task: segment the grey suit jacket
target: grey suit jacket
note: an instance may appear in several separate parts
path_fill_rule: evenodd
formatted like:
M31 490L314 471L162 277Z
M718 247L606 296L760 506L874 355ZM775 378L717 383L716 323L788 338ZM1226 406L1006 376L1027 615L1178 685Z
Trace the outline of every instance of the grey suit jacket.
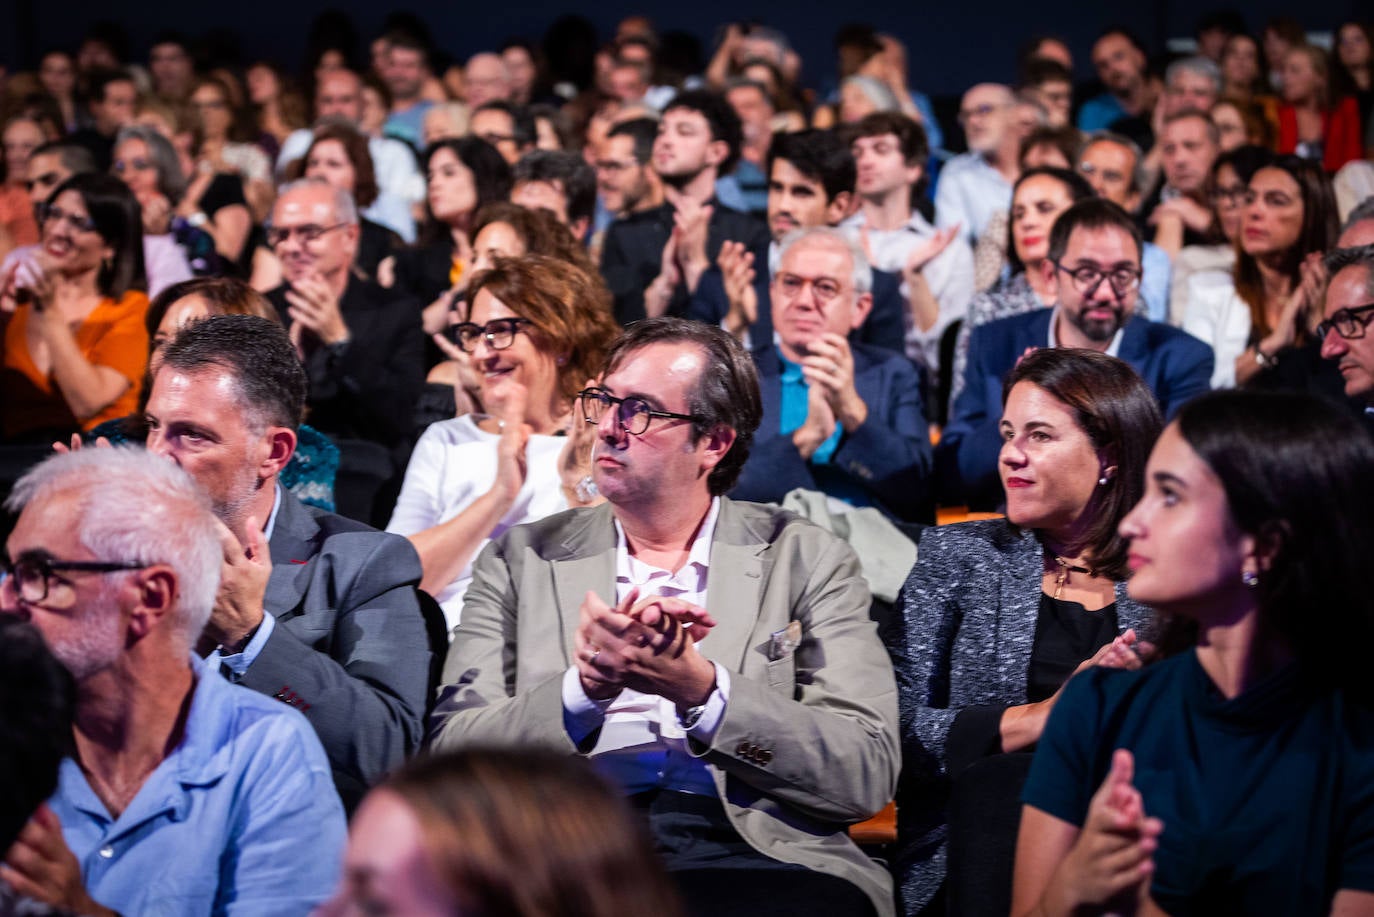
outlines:
M693 748L709 767L731 823L752 846L774 858L837 875L863 888L881 915L893 913L890 877L848 839L843 826L871 816L892 797L899 765L895 689L891 668L868 615L869 595L857 558L845 543L789 512L722 499L710 560L707 605L719 623L701 643L701 653L732 671L730 697L712 744ZM539 743L571 753L590 750L596 734L578 750L564 729L561 678L572 663L579 608L588 589L609 600L615 596L615 534L610 505L561 513L511 530L488 546L479 557L447 662L432 724L432 743L439 749L486 742ZM802 643L790 656L769 659L770 636L794 620L802 625Z
M297 707L313 725L327 754L341 798L350 812L367 789L419 748L427 692L430 651L416 590L421 576L419 559L408 540L323 511L308 508L284 490L269 546L273 567L263 604L276 620L272 634L239 683Z
M897 863L906 913L915 914L937 891L945 873L945 804L948 787L946 741L958 712L969 707L1017 705L1027 703L1027 677L1043 586L1043 548L1031 532L1018 532L1003 519L927 528L921 535L917 561L899 597L902 626L892 651L899 689L904 766ZM1115 584L1119 631L1134 627L1143 638L1150 623L1150 610L1127 597L1124 582Z

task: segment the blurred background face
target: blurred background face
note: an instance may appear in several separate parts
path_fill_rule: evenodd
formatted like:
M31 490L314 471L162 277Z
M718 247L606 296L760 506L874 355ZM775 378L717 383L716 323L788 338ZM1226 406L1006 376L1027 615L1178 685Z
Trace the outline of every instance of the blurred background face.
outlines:
M1300 49L1295 49L1284 55L1282 69L1282 95L1289 103L1304 103L1321 97L1324 87L1312 60L1308 53Z
M1240 111L1232 104L1224 102L1215 106L1210 113L1210 117L1218 132L1218 144L1220 152L1227 152L1245 144L1250 141L1245 123Z
M1012 129L1012 104L1004 91L991 87L976 87L964 95L959 116L971 151L988 153L996 150L1001 144L1008 130Z
M1100 141L1087 146L1081 154L1078 170L1093 188L1096 194L1128 210L1133 209L1133 178L1137 163L1132 149L1110 141Z
M1285 253L1296 245L1300 236L1304 217L1304 205L1301 188L1296 179L1285 171L1277 168L1264 168L1257 171L1251 179L1243 223L1242 248L1250 256L1261 257Z
M207 138L223 138L228 134L233 118L233 114L228 100L220 89L212 85L203 85L195 90L191 98L191 104L199 119L202 131Z
M275 74L270 67L259 65L249 69L246 75L247 90L250 101L257 105L262 105L278 97L280 93L280 87Z
M45 90L60 99L69 97L75 88L76 74L74 61L66 53L55 52L43 56L39 71L39 80Z
M428 170L427 198L434 217L441 222L451 223L466 218L477 206L477 193L474 176L451 149L439 149L431 158Z
M404 914L414 917L448 917L460 911L430 861L420 820L407 804L395 793L379 790L368 795L352 821L341 883L337 894L318 911L324 917L359 917L363 915Z
M1243 35L1231 36L1226 43L1220 62L1224 83L1229 86L1245 87L1248 89L1257 79L1260 73L1259 50L1253 39Z
M304 176L310 178L322 178L332 186L352 193L355 187L356 173L353 165L346 152L342 143L336 140L330 139L320 141L314 144L307 157Z
M155 376L162 361L162 352L181 329L192 323L214 314L220 314L219 310L214 309L199 294L192 294L176 301L167 309L154 334L149 362L149 376Z
M496 257L518 257L524 255L527 250L524 240L510 224L499 221L486 224L473 240L473 272L491 268Z
M21 184L27 179L30 154L46 140L37 124L27 119L17 119L7 125L3 132L3 151L8 184Z
M36 206L45 201L55 187L69 177L71 173L62 162L60 153L49 152L31 156L28 163L26 182L28 186L30 202Z
M147 196L156 193L158 189L158 175L156 164L146 143L140 139L127 139L116 146L111 170L115 176L123 180L133 194L141 200Z
M1371 63L1371 47L1368 35L1363 28L1353 23L1347 23L1340 28L1335 49L1340 62L1348 68L1355 68L1367 66Z
M1211 139L1206 119L1202 117L1186 117L1166 125L1163 133L1161 163L1169 186L1187 194L1197 193L1203 188L1217 154L1217 148Z
M1038 265L1047 256L1050 231L1057 216L1069 207L1072 202L1068 189L1058 180L1050 176L1038 175L1022 181L1015 194L1010 215L1013 241L1017 255L1026 266Z
M1214 208L1218 218L1218 222L1228 243L1233 243L1239 235L1245 210L1246 185L1242 181L1234 168L1228 164L1223 164L1216 171L1213 192Z
M506 67L511 95L518 100L528 102L536 75L536 67L526 48L516 46L507 49L501 55Z

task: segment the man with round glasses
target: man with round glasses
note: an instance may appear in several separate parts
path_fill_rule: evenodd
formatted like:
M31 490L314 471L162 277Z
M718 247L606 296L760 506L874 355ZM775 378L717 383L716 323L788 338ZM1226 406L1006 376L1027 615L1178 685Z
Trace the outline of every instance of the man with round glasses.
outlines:
M753 361L720 327L673 317L635 322L611 349L601 379L578 395L583 418L597 427L592 459L593 479L606 504L567 511L507 530L480 554L448 658L432 722L432 744L437 750L474 744L532 743L584 755L643 812L658 849L693 913L756 915L760 900L779 913L893 914L891 879L849 840L843 827L880 809L892 793L899 761L894 676L868 615L869 595L856 556L841 540L791 514L725 497L746 460L761 412Z
M1374 428L1374 334L1370 333L1369 323L1374 320L1374 244L1335 249L1326 257L1326 268L1330 278L1326 291L1323 320L1316 330L1323 357L1335 362L1344 380L1346 396L1364 403L1366 421Z
M1059 216L1051 231L1048 256L1043 267L1046 282L1058 293L1055 307L998 320L976 328L970 340L964 388L951 407L951 418L936 454L940 496L951 502L965 502L976 508L996 508L1004 498L996 467L1002 439L998 426L1002 404L1002 378L1027 351L1046 346L1090 349L1116 356L1131 365L1151 388L1166 416L1171 416L1186 400L1208 390L1215 359L1208 345L1182 331L1135 315L1141 275L1142 238L1138 226L1122 208L1099 197L1079 201Z
M353 269L360 234L357 211L351 195L319 179L302 179L284 187L277 198L266 237L281 264L284 283L266 295L281 314L310 378L309 411L312 426L338 440L367 440L388 449L393 472L403 472L413 428L414 407L422 387L425 362L419 303L361 278Z

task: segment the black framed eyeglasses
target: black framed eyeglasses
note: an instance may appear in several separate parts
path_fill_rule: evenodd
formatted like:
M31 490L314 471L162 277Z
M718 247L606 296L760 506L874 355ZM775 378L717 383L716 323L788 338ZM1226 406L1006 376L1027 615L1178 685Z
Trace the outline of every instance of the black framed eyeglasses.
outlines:
M655 417L685 420L700 424L704 419L697 415L656 410L646 400L636 397L618 398L602 389L589 388L580 391L578 395L585 421L590 424L599 425L610 407L617 406L616 421L623 430L632 435L642 435L647 429L651 419Z
M1334 313L1331 318L1320 322L1315 331L1318 341L1324 340L1329 332L1333 330L1343 339L1359 339L1365 337L1368 325L1374 318L1374 302L1358 306L1343 308Z
M504 350L512 345L516 334L522 325L533 325L531 320L518 317L491 320L485 325L466 322L453 326L453 338L458 345L465 353L473 353L479 340L483 340L490 350Z
M48 598L51 583L58 572L82 572L105 573L143 569L150 565L138 562L74 561L63 561L40 554L24 554L16 561L11 562L6 556L0 563L1 579L11 581L16 593L22 601L32 604L41 603Z
M1069 275L1076 290L1085 297L1092 295L1105 278L1116 297L1120 298L1138 287L1143 273L1139 268L1125 267L1117 267L1107 272L1095 266L1086 265L1071 269L1066 267L1062 263L1054 261L1056 269Z
M326 234L352 224L342 222L323 227L312 224L293 227L269 227L265 234L267 242L270 248L277 248L294 234L305 244L316 242Z

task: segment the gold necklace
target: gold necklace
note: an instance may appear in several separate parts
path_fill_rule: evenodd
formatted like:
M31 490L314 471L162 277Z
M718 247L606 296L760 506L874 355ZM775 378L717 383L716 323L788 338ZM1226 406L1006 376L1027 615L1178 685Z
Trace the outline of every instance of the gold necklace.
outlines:
M1055 574L1055 590L1052 597L1056 600L1060 599L1064 587L1069 581L1070 573L1083 573L1092 578L1095 574L1091 568L1075 565L1060 555L1055 555L1054 560L1059 569Z

